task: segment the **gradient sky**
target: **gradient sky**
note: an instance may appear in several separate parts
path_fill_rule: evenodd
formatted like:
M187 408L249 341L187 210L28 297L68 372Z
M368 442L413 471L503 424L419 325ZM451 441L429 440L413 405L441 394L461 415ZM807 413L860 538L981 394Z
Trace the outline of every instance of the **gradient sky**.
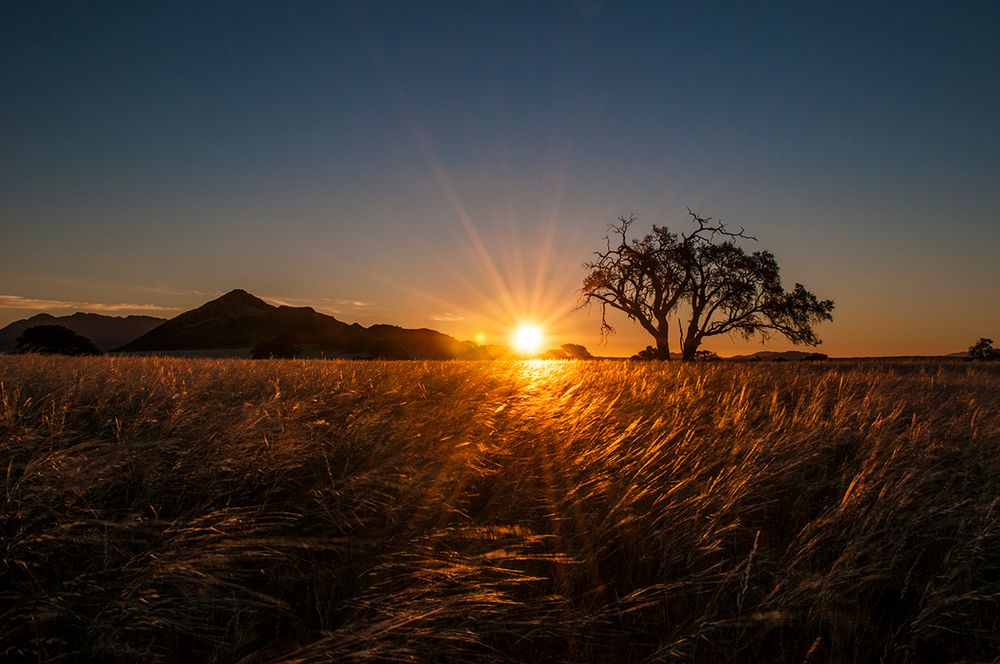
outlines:
M42 310L61 315L79 310L171 316L236 287L273 301L315 307L350 322L432 327L465 339L501 342L518 318L548 320L552 344L574 341L600 354L629 354L652 342L624 318L616 318L618 333L601 347L599 311L574 311L585 262L617 215L635 213L642 229L655 223L686 231L686 207L746 228L777 256L787 287L798 281L837 304L834 321L818 328L829 355L940 354L963 350L981 336L1000 336L1000 2L877 3L610 3L584 2L260 2L3 2L0 10L0 325ZM760 343L720 338L706 345L724 354L760 350Z

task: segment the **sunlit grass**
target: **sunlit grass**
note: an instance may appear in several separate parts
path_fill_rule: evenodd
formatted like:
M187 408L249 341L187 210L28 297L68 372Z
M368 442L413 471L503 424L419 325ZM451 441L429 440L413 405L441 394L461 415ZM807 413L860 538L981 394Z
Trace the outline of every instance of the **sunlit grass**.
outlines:
M662 661L989 661L1000 654L1000 370L963 363L878 365L669 365L616 362L332 362L0 357L0 460L5 477L0 572L0 652L38 659L57 657L120 661Z

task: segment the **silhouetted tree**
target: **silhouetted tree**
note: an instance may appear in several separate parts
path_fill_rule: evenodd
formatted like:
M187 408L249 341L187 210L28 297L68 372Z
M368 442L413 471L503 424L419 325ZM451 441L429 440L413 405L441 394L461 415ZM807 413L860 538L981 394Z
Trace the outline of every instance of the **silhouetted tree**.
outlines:
M77 356L101 354L97 347L88 339L61 325L41 325L28 328L16 339L16 352L25 353L59 354Z
M631 356L632 360L650 361L660 359L656 349L651 346L647 346L646 348ZM693 359L699 361L717 361L721 359L716 352L706 350L698 350Z
M978 342L971 346L968 351L968 357L972 360L1000 360L1000 349L994 348L992 339L986 338L980 338Z
M293 359L302 353L302 348L293 335L281 335L276 337L260 342L251 349L251 355L252 359Z
M569 343L561 345L558 349L550 349L543 354L542 359L560 359L564 360L581 359L593 359L592 355L585 346L578 344Z
M786 292L781 284L778 265L773 255L766 251L747 252L730 239L717 243L710 237L699 239L691 249L692 270L684 293L690 314L683 337L681 353L685 360L692 359L705 337L734 333L746 338L757 336L766 341L777 332L796 344L819 345L821 341L812 328L815 323L832 319L831 312L834 305L831 300L821 300L798 283L791 292ZM704 227L705 219L695 218Z
M662 359L659 356L657 349L651 346L647 346L646 348L633 355L630 359L634 360L647 361Z
M692 361L705 337L735 333L747 338L759 335L764 341L777 332L797 344L815 345L822 343L812 328L815 323L832 319L833 301L820 299L797 283L791 292L786 292L781 284L777 262L769 251L749 253L736 242L743 240L757 240L742 229L732 232L726 225L688 211L697 228L687 234L671 233L667 227L653 226L653 231L642 238L630 238L629 231L636 217L620 217L607 237L605 250L595 252L596 259L584 264L588 271L581 290L583 305L598 301L602 308L602 334L614 332L607 319L607 307L620 310L643 327L656 340L656 359L670 359L669 333L672 321L676 320L680 335L681 357ZM680 319L686 315L686 326Z
M685 262L678 260L684 243L666 227L653 226L653 232L640 239L629 239L629 230L635 219L634 215L619 217L619 223L611 226L604 251L595 252L596 259L584 264L588 271L580 294L586 305L596 301L600 303L602 315L601 335L613 334L614 330L607 318L608 307L620 310L652 336L656 344L656 358L669 360L669 317L681 298L688 278Z

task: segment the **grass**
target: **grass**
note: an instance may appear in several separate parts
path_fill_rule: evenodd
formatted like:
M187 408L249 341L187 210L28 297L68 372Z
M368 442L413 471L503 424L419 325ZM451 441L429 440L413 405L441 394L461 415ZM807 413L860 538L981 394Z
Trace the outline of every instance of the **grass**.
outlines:
M889 662L996 661L1000 656L1000 367L965 363L665 365L612 362L402 362L193 360L0 356L0 472L5 476L0 526L0 654L6 661L379 662L383 661L640 662L676 661Z

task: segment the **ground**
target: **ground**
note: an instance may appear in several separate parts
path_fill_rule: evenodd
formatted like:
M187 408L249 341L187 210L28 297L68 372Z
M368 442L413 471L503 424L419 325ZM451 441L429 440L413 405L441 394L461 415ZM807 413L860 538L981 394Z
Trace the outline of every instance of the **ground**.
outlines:
M5 477L0 570L0 650L8 659L136 661L696 661L927 662L995 660L1000 648L1000 368L963 362L670 364L616 361L432 362L278 361L0 356L0 460Z

